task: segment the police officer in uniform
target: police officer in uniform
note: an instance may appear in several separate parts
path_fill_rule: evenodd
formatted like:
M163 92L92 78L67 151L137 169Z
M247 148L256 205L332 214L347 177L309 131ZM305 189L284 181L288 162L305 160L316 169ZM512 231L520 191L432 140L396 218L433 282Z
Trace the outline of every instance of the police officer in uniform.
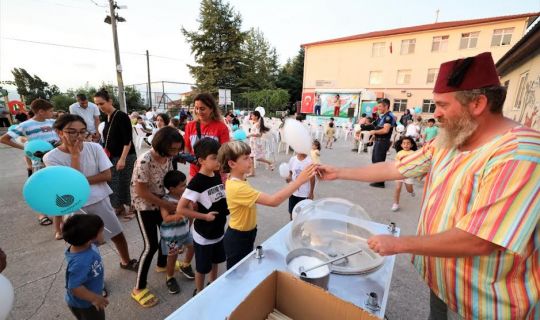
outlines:
M390 102L387 98L380 100L378 107L378 111L381 115L376 124L376 129L370 131L370 134L375 136L374 146L372 153L372 163L383 162L386 160L386 156L391 144L391 139L393 128L396 124L394 116L390 111ZM374 182L369 185L373 187L384 188L385 186L384 181L380 182Z

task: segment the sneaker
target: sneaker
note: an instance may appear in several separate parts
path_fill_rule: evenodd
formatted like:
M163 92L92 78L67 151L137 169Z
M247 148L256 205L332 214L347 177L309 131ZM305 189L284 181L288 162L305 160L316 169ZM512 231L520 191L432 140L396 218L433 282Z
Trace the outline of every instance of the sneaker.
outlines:
M411 197L415 197L416 195L414 191L410 193Z
M170 294L177 294L180 292L180 288L175 278L173 277L169 279L166 282L167 287Z
M395 203L394 203L391 208L392 211L394 212L398 210L399 210L399 205Z
M185 266L180 266L180 270L186 278L190 279L194 279L195 275L190 264L189 264Z

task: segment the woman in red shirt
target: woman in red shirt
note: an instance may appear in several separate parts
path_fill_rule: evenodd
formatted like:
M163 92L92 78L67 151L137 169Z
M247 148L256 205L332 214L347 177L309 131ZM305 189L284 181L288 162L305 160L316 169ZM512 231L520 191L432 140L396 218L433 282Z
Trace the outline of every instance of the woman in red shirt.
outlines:
M209 137L215 139L221 144L228 142L230 139L228 128L223 121L219 109L213 96L207 93L201 93L196 96L194 100L194 107L195 119L187 124L185 128L184 141L185 139L185 152L194 155L193 147L198 140L205 137ZM190 163L190 177L193 177L199 170L199 166Z

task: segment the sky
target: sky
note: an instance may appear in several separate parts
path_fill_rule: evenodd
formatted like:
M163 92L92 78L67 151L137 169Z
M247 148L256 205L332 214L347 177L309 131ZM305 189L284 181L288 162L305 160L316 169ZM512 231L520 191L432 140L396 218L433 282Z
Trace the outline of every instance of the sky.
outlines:
M0 81L12 80L11 69L21 67L50 83L58 85L62 91L87 85L98 86L103 82L116 84L116 76L111 26L103 22L108 10L108 0L0 0ZM503 1L499 0L410 1L384 0L372 1L356 0L230 0L229 2L242 17L242 29L259 28L268 40L277 50L281 64L297 54L300 44L380 30L433 23L439 9L439 22L472 19L540 11L540 0ZM118 14L128 20L118 25L118 32L124 83L129 84L145 83L147 79L145 50L150 50L151 81L171 81L193 83L186 64L194 64L190 48L181 32L181 26L191 31L198 28L200 0L118 0L118 5L126 5L127 9L118 10ZM85 47L93 50L70 48L65 46Z

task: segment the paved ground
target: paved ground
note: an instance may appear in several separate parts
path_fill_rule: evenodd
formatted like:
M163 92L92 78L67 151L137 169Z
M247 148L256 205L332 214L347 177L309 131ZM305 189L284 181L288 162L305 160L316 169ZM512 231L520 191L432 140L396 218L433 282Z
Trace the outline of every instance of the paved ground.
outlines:
M8 255L8 267L2 274L10 279L15 289L16 302L9 319L68 319L72 318L63 298L65 265L63 255L66 246L64 242L53 240L53 227L42 227L37 224L35 215L22 200L21 189L26 177L22 152L0 145L0 176L3 182L0 187L0 245ZM180 275L177 277L182 288L181 294L171 295L167 293L163 274L149 273L149 288L160 298L161 304L148 310L140 308L128 295L135 281L135 273L119 269L118 256L110 243L101 248L106 272L106 281L110 294L110 306L106 309L107 319L162 319L178 308L190 298L195 284ZM363 206L375 221L387 224L393 220L402 230L402 234L413 234L416 228L420 204L420 197L412 198L408 195L402 194L402 208L397 214L390 211L394 184L389 182L386 189L371 188L364 182L320 182L316 188L316 197L341 197ZM410 255L400 255L396 261L386 316L390 319L426 319L428 311L428 290L410 263ZM285 203L277 208L259 207L259 232L256 242L261 243L288 222L287 207ZM322 150L322 161L333 165L350 166L370 163L370 156L350 152L350 144L340 140L332 150ZM272 192L278 190L284 183L277 172L271 172L259 167L256 177L249 180L257 189ZM142 239L135 220L123 224L132 256L137 258L142 249ZM282 153L277 156L278 163L290 158ZM416 185L418 195L421 186Z

